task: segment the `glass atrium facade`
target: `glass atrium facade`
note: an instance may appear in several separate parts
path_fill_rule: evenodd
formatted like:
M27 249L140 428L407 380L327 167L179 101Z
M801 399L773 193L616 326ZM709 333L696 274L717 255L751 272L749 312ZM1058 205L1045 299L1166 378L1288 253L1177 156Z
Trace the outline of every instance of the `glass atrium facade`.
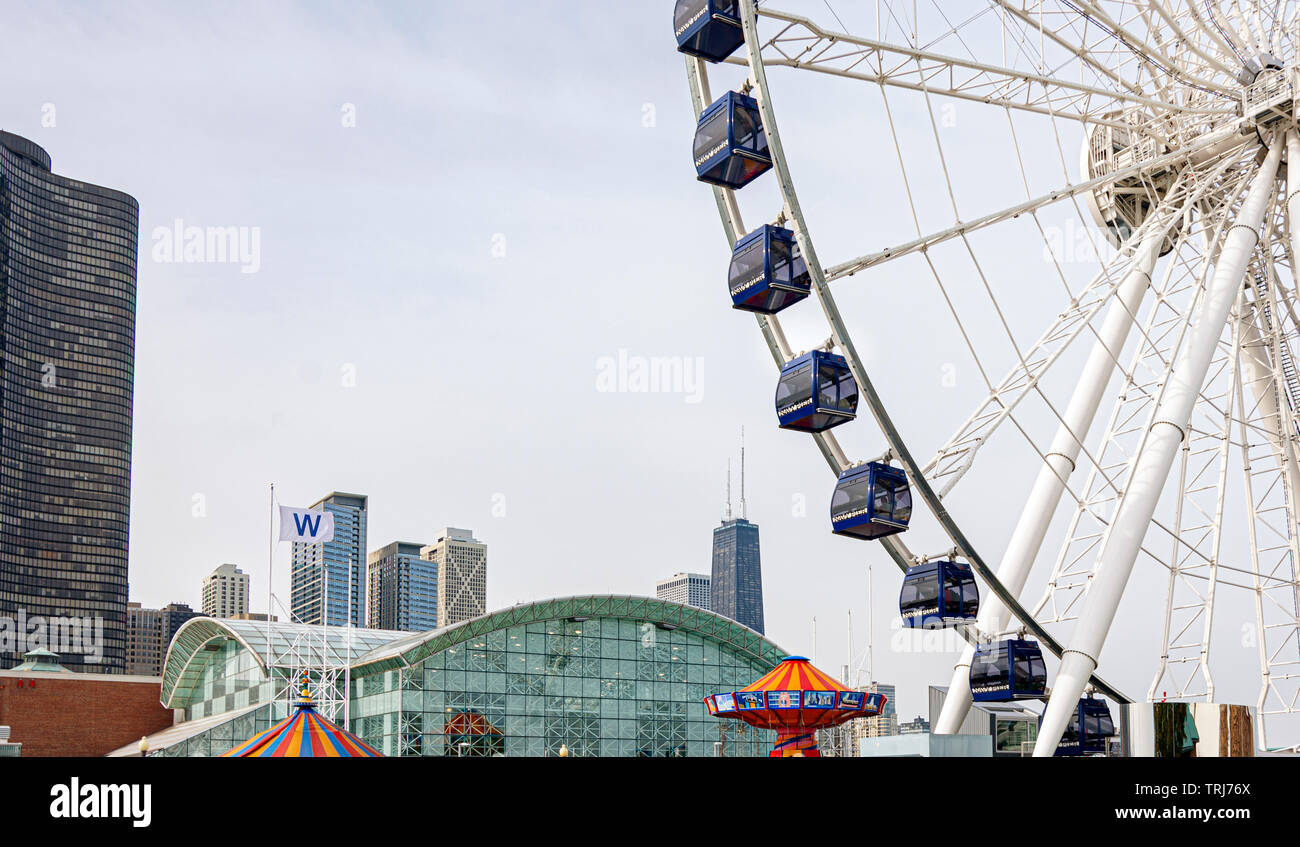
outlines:
M702 700L706 694L742 688L772 669L785 654L775 644L729 620L700 609L644 597L590 596L558 599L517 606L450 627L417 634L359 630L372 641L350 665L349 729L388 756L555 756L563 745L573 756L766 756L774 734L709 716ZM265 635L236 640L217 633L221 625L243 622L217 621L179 633L164 672L164 705L186 709L186 717L208 728L156 755L218 755L241 741L239 731L265 729L271 718L257 704L273 697L276 716L288 713L276 694L284 685L271 679L245 642L265 643ZM294 670L272 666L272 676L287 679Z

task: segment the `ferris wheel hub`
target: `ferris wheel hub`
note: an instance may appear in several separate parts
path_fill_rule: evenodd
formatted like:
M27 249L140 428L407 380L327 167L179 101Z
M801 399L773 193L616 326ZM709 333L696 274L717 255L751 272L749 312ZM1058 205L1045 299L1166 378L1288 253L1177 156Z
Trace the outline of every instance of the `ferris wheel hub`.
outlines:
M1108 182L1085 194L1085 201L1093 218L1113 247L1118 248L1136 232L1164 197L1173 182L1174 173L1169 167L1152 167ZM1150 116L1144 109L1132 108L1104 115L1105 122L1095 124L1084 138L1081 154L1081 175L1084 180L1097 179L1159 158L1170 150L1146 129L1151 123ZM1172 250L1175 233L1171 233L1161 250L1161 256Z
M1241 113L1248 125L1253 126L1260 135L1262 141L1266 141L1265 135L1294 125L1296 116L1295 103L1296 92L1300 92L1300 66L1283 67L1276 59L1268 56L1268 64L1249 78L1249 83L1243 83Z

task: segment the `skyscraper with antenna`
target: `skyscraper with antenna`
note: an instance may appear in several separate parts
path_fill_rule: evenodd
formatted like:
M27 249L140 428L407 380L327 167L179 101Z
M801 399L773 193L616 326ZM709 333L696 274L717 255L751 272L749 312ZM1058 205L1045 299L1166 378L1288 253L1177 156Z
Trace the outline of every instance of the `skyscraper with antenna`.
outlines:
M760 633L764 633L764 614L761 571L759 527L748 520L745 493L745 456L743 427L741 431L740 491L739 518L733 515L731 495L731 467L728 459L726 506L721 524L713 530L711 585L711 600L712 610Z

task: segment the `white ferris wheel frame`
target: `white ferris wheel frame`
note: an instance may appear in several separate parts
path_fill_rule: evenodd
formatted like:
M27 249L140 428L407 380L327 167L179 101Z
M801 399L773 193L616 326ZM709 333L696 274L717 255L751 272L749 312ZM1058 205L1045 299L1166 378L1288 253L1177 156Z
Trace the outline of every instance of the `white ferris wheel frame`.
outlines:
M1247 43L1241 32L1280 53L1283 31L1296 31L1299 5L1282 4L1271 20L1228 21L1214 3L1171 10L1154 1L1144 14L1181 36L1172 52L1147 42L1087 0L1064 3L1137 56L1137 72L1094 59L1089 48L1044 25L1045 12L1004 0L989 3L1003 19L1003 65L951 56L918 46L830 31L805 18L738 0L745 51L725 61L749 68L746 88L757 103L783 204L779 222L793 230L831 334L824 344L840 350L889 448L883 459L898 462L952 546L939 553L915 555L897 534L879 540L899 569L942 556L961 556L991 590L974 626L957 627L968 645L954 672L950 695L935 732L955 732L971 703L965 676L977 644L1019 631L1032 633L1061 663L1034 755L1051 755L1081 694L1092 689L1124 705L1134 701L1096 674L1097 660L1134 564L1142 554L1169 568L1162 653L1147 699L1168 679L1179 698L1214 697L1209 662L1215 591L1222 584L1253 592L1261 670L1256 743L1266 749L1266 716L1300 714L1300 655L1289 659L1282 652L1300 642L1296 498L1300 493L1300 407L1290 350L1299 327L1295 294L1276 273L1271 245L1275 235L1294 278L1300 233L1289 227L1290 211L1300 212L1300 189L1282 199L1275 189L1284 151L1288 186L1300 184L1300 138L1292 111L1285 127L1249 133L1279 100L1273 91L1246 93L1220 80ZM767 66L808 70L920 93L965 100L1122 131L1132 127L1115 106L1158 109L1174 137L1182 120L1208 126L1180 146L1149 150L1096 176L929 234L892 247L824 268L817 256L790 174L767 80ZM1117 252L1000 384L989 381L989 397L927 465L916 461L873 385L835 302L830 283L906 255L925 254L929 248L1062 201L1083 199L1096 218L1096 191L1191 164L1203 168L1198 177L1175 178L1141 225L1116 245ZM1015 409L1072 342L1091 333L1092 347L1067 408L1051 407L1059 426L1046 451L1021 430L1043 463L1000 565L991 568L942 502L968 469L991 432L1014 416ZM1012 69L1005 21L1013 19L1070 54L1113 88ZM1230 445L1242 453L1251 567L1232 567L1217 560ZM1061 500L1067 493L1079 506L1043 599L1030 610L1019 599ZM1159 256L1187 238L1193 211L1218 217L1196 270L1170 259L1159 287L1153 276ZM1096 457L1084 446L1110 382L1118 371L1143 402L1123 415L1117 402ZM1160 323L1154 306L1145 325L1138 319L1148 288L1161 298L1176 288L1190 299L1183 315ZM714 185L714 197L730 247L746 233L734 190ZM777 315L757 315L757 323L778 369L795 356ZM687 56L686 70L696 117L712 103L707 62ZM1160 495L1176 462L1182 491L1172 527L1154 517ZM831 431L814 434L815 442L835 475L854 466ZM1103 451L1126 436L1138 445L1126 459L1127 480L1112 479ZM1149 90L1158 76L1148 64L1195 93L1176 105ZM1222 416L1217 434L1192 427L1193 414L1204 406ZM1151 526L1173 543L1168 560L1143 545ZM1075 619L1068 644L1062 644L1043 624ZM1118 355L1134 332L1141 348L1127 368ZM1082 492L1070 486L1071 475L1085 462L1091 469ZM1264 160L1247 173L1241 159L1258 147ZM1154 363L1164 376L1144 385L1138 373ZM760 37L758 17L774 22L776 34ZM1188 26L1197 27L1211 44L1185 36ZM1080 529L1084 516L1100 525L1096 532ZM1289 70L1294 90L1300 94L1300 71ZM1205 513L1201 523L1187 524L1184 514ZM1224 328L1231 330L1232 350L1223 348ZM1266 250L1256 250L1265 222ZM1213 473L1196 463L1207 456Z

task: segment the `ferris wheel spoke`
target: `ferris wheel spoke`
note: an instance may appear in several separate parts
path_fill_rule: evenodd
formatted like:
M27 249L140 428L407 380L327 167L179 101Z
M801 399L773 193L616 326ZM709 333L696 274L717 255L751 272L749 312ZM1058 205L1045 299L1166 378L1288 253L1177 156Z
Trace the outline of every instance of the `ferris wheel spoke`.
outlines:
M1240 45L1233 42L1229 35L1214 21L1206 18L1202 13L1203 0L1184 0L1181 7L1195 30L1203 35L1207 41L1217 46L1223 56L1236 58L1238 62L1243 58Z
M1187 171L1170 188L1161 206L1157 207L1135 235L1109 261L1005 377L925 467L926 474L946 495L969 470L978 452L1006 420L1012 420L1023 399L1041 391L1038 384L1065 351L1080 335L1090 331L1100 342L1104 334L1091 324L1100 310L1118 294L1127 275L1117 272L1132 264L1130 252L1154 229L1164 239L1173 223L1198 204L1218 176L1234 164L1230 158L1209 175L1197 178ZM1181 247L1187 240L1186 229L1175 240L1176 246L1151 321L1137 331L1143 348L1155 357L1149 380L1154 383L1168 363L1168 336L1185 328L1187 312L1168 307L1174 296L1193 289L1194 269L1180 263ZM1134 318L1131 295L1120 299L1107 321L1131 322ZM1119 350L1113 338L1100 349L1095 367L1109 370L1119 364L1110 350ZM1127 390L1127 394L1138 401L1151 396L1145 384L1138 379ZM1044 459L1059 449L1040 449L1030 440L1031 445ZM1052 407L1052 413L1063 426L1066 420ZM1171 285L1170 279L1178 279L1181 284ZM1150 285L1148 268L1144 281ZM1086 460L1094 461L1084 450Z
M1265 49L1268 43L1258 13L1258 5L1248 12L1242 8L1239 0L1231 0L1230 8L1232 22L1245 43L1259 50Z
M1208 49L1197 42L1197 34L1204 33L1212 35L1192 21L1192 26L1184 27L1175 13L1171 13L1168 7L1157 0L1147 0L1147 8L1164 21L1171 31L1172 43L1184 45L1205 63L1205 66L1221 73L1230 78L1234 75L1236 69L1228 66L1225 61L1231 61L1236 57L1226 43L1216 37L1211 38L1211 45L1218 47L1220 56L1215 57Z
M1041 31L1043 36L1071 54L1078 61L1098 76L1136 96L1146 96L1139 82L1127 78L1097 59L1100 52L1095 45L1091 47L1086 45L1083 35L1076 35L1067 27L1050 27L1042 26ZM1042 19L1041 6L1037 20L1023 4L1018 5L1010 0L993 0L1005 13L1017 19L1025 29L1039 32ZM1065 32L1070 32L1073 37L1066 38Z
M1101 345L1094 368L1108 372L1117 364L1114 358L1122 344L1118 340L1120 328L1132 322L1139 295L1150 285L1150 275L1155 259L1154 251L1166 239L1171 228L1182 218L1186 206L1194 205L1207 187L1189 178L1176 181L1162 203L1123 248L1112 257L1086 287L1028 351L925 467L926 474L940 489L941 497L947 494L971 468L977 453L1026 398L1039 391L1039 383L1075 340L1091 331ZM1112 315L1107 321L1114 329L1098 331L1091 322L1113 300ZM1044 453L1064 455L1070 450L1066 442L1080 440L1069 438ZM1076 430L1081 424L1081 415L1072 424L1060 423ZM1143 339L1148 341L1149 328L1141 331ZM1146 253L1140 249L1145 241Z
M1227 98L1235 97L1221 80L1190 73L1166 53L1164 49L1110 17L1099 5L1088 0L1062 0L1065 5L1075 8L1095 23L1110 32L1117 41L1136 54L1141 60L1158 68L1162 74L1198 89ZM1186 41L1190 36L1184 32L1182 37Z
M771 67L788 67L1026 111L1044 115L1105 122L1105 114L1123 105L1142 106L1164 113L1232 116L1234 103L1199 103L1190 107L1124 90L1116 90L1032 71L1019 70L826 29L807 18L763 7L759 15L778 24L778 31L762 43L764 65ZM744 57L730 57L728 63L749 64Z
M1236 129L1224 129L1204 136L1189 145L1168 153L1077 184L1067 186L982 216L969 222L961 222L911 240L831 266L824 271L828 282L852 276L860 272L898 258L927 250L932 247L1038 210L1060 201L1091 192L1097 189L1128 178L1141 176L1144 172L1173 167L1204 151L1220 148L1226 141L1240 147L1247 143L1246 139L1234 140Z

